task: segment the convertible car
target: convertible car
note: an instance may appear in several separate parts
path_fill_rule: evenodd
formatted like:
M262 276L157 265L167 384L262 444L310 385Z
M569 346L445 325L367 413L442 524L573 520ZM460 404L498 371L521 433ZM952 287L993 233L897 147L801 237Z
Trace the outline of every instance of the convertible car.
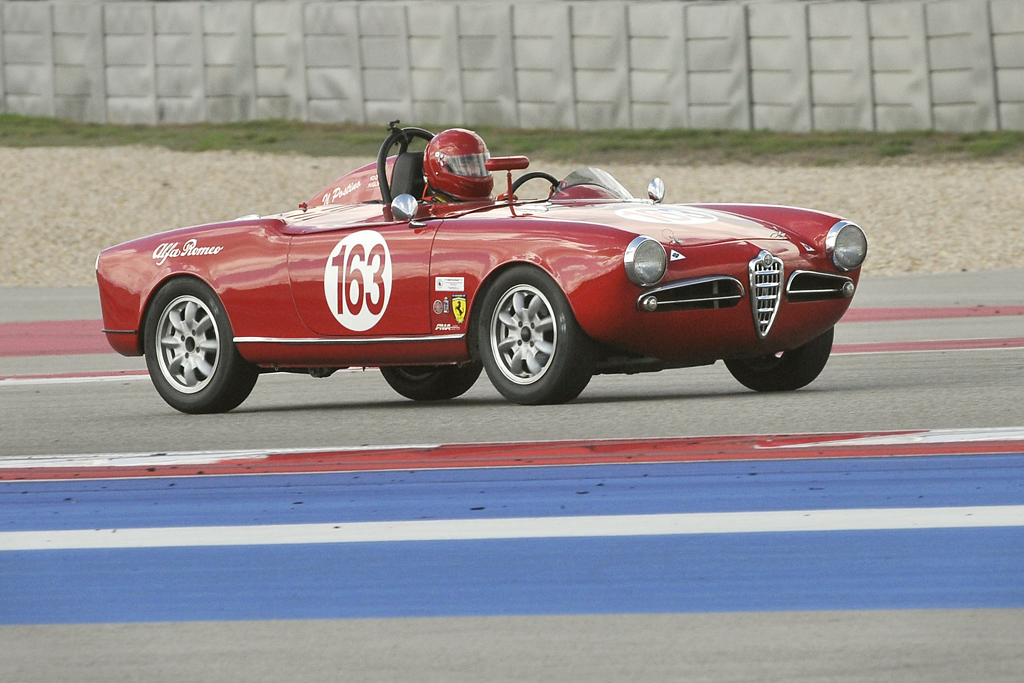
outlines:
M346 367L376 367L397 393L414 400L447 400L467 392L483 370L503 397L521 404L559 403L576 398L595 374L645 372L723 362L738 382L756 391L789 391L805 386L819 376L831 353L834 326L850 305L868 247L859 226L829 213L781 206L734 204L663 204L664 183L654 178L647 198L635 199L610 174L584 167L560 179L543 172L521 173L530 165L527 157L483 157L487 178L495 178L500 196L442 202L430 196L425 167L445 157L412 150L435 137L429 131L392 125L375 163L350 172L290 212L172 230L105 249L96 261L105 335L114 349L127 356L144 355L155 388L172 408L191 413L228 411L246 399L262 372L301 372L320 378ZM516 197L524 182L544 185L547 198L527 200Z

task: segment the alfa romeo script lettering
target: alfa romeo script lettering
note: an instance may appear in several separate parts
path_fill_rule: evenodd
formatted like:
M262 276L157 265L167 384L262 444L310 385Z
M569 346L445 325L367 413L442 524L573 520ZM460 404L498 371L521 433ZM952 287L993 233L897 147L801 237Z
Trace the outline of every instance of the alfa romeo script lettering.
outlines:
M157 265L163 265L168 258L214 255L219 253L223 248L222 246L197 246L197 239L190 239L179 248L177 243L164 243L159 245L154 251L152 256Z
M392 265L388 247L382 235L375 231L364 230L349 235L335 246L327 260L324 278L324 289L327 303L332 313L341 325L350 330L358 332L369 330L379 322L386 310L392 287Z

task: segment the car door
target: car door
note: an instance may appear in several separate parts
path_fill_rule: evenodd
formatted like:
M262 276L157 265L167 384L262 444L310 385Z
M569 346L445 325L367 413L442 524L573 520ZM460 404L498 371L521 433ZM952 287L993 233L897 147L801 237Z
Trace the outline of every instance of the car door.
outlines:
M441 220L432 220L424 223L384 222L378 219L335 227L311 228L292 237L288 261L289 278L296 307L304 323L316 334L334 337L369 338L403 337L430 334L429 266L432 241Z

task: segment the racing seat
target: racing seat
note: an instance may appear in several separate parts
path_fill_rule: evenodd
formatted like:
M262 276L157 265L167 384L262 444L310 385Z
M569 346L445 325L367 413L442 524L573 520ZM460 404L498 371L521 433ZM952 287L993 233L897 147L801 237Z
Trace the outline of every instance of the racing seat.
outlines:
M393 170L390 188L392 197L396 197L401 194L410 194L418 200L422 198L425 190L425 181L423 171L423 151L402 153L396 159Z

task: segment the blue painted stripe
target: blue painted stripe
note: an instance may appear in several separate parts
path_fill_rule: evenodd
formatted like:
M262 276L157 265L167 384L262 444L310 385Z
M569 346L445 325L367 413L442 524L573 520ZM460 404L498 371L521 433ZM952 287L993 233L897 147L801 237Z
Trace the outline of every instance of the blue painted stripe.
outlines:
M0 553L0 624L15 624L441 616L941 608L1024 608L1024 528L995 529L757 534L621 538L227 547L102 551Z
M64 481L0 482L0 531L141 527L297 524L398 520L759 511L789 509L840 509L882 507L929 507L1024 504L1024 454L990 456L934 456L911 458L865 458L777 461L647 464L451 470Z

